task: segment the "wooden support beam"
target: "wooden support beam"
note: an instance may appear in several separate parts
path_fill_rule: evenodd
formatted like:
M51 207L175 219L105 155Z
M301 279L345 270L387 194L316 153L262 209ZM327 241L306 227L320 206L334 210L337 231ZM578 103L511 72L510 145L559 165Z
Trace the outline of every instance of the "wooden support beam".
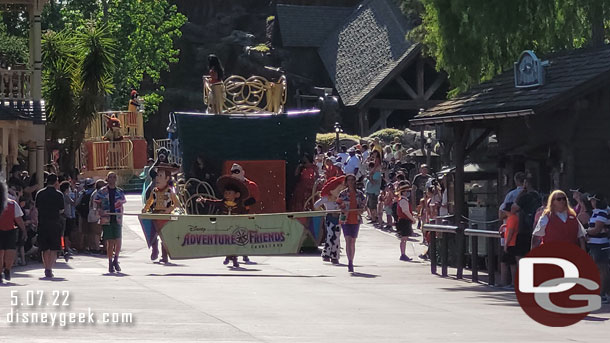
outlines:
M424 96L424 100L429 100L440 87L443 84L447 77L445 73L439 73L439 74L434 82L425 92Z
M487 128L472 144L465 149L465 154L466 156L470 154L473 150L489 136L493 130L492 128Z
M440 100L426 100L428 101L420 100L410 100L388 99L373 99L368 105L373 108L390 109L414 110L418 110L422 108L426 109L444 102Z
M382 109L380 112L380 116L378 120L372 125L370 126L369 131L374 132L378 130L387 128L387 120L391 114L392 114L393 110L386 109Z
M395 80L396 80L400 87L408 94L411 99L415 100L419 99L418 95L411 87L402 76L398 75Z
M468 141L471 125L470 121L463 123L457 123L454 127L454 135L455 139L454 150L455 171L454 192L454 224L459 225L465 210L464 207L465 196L464 179L464 164L466 156L466 145Z
M425 77L424 72L424 61L421 57L419 58L418 58L416 63L417 73L417 98L420 99L425 99L424 95L425 93L424 86L425 82L424 77Z

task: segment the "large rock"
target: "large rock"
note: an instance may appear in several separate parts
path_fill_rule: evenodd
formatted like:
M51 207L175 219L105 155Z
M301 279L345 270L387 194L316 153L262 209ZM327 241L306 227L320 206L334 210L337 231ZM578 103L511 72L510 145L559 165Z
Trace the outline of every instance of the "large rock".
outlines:
M238 30L233 30L230 35L222 38L221 42L225 44L229 44L243 46L249 46L254 44L255 36L252 34L244 31Z

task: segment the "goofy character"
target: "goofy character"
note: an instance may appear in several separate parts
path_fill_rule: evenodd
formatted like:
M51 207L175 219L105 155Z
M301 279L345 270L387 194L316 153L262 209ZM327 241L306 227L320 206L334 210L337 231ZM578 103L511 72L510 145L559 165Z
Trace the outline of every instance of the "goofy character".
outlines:
M173 173L177 172L178 168L173 165L163 163L154 167L156 172L155 181L155 186L152 190L150 195L142 211L144 213L150 212L158 214L170 214L181 205L173 188L170 184ZM156 231L155 235L152 241L152 247L151 260L156 260L159 254L158 243L158 238L162 228L167 222L167 220L155 220L154 223ZM165 245L162 241L162 257L160 262L164 263L168 263L168 253Z
M340 238L339 215L338 213L328 213L325 220L327 233L324 248L321 256L322 256L323 261L335 264L339 264L340 248ZM321 192L321 198L313 205L316 210L324 209L325 211L339 210L339 206L337 203L337 198L339 194L345 187L345 176L331 177L323 186Z

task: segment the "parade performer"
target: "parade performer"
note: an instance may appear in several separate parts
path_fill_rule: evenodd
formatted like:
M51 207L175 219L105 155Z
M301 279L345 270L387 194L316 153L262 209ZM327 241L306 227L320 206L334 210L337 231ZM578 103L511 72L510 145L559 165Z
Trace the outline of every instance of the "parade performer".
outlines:
M196 202L210 204L215 207L215 212L220 215L230 215L247 214L247 210L243 203L243 199L249 199L249 194L248 189L244 183L236 178L229 176L221 176L217 181L216 185L217 189L222 191L223 199L216 200L199 197ZM227 265L231 260L234 268L240 267L236 256L227 256L222 264Z
M157 149L156 154L157 158L152 165L152 168L149 168L149 172L148 174L151 180L155 180L157 172L155 167L164 164L170 164L169 160L170 152L167 148L163 147ZM145 194L144 201L147 201L150 196L153 186L151 182L145 190ZM170 181L170 186L172 185Z
M346 174L345 181L346 189L340 192L337 201L342 212L340 218L340 222L346 242L346 252L348 260L348 272L354 272L353 262L355 253L355 243L358 235L360 224L362 223L361 214L365 209L365 196L356 186L356 178L354 174Z
M106 121L107 131L104 136L103 139L107 141L121 141L123 138L121 131L121 122L119 118L117 118L115 114L109 115L111 116L106 115Z
M231 176L243 182L246 186L248 190L249 197L244 199L244 205L248 211L248 213L254 213L253 206L260 201L260 195L258 185L253 181L245 177L245 172L242 166L236 163L231 166Z
M139 109L141 105L139 101L138 100L138 93L136 90L132 90L130 96L130 98L128 106L128 112L137 112Z
M397 225L397 230L400 237L400 250L401 252L400 261L410 261L411 259L406 254L406 243L409 237L413 232L412 226L415 222L409 201L411 186L407 181L405 181L400 183L396 193L399 197L397 209L398 218Z
M260 195L258 185L254 181L250 180L245 177L245 172L241 165L234 163L231 168L231 176L243 182L246 186L248 190L249 196L248 198L244 200L244 205L246 209L247 213L253 213L257 212L253 208L256 203L260 201ZM244 263L249 263L251 262L248 256L243 256Z
M173 174L178 171L178 166L165 163L163 163L154 167L156 175L155 180L155 185L141 213L151 212L157 214L171 214L174 210L180 206L178 198L173 188L170 184ZM161 231L167 220L153 220L155 226L156 232L151 244L152 247L151 260L157 260L159 251L158 248L158 238ZM159 262L168 263L168 253L165 245L162 241L162 258Z
M340 238L339 215L338 213L328 213L326 216L326 227L327 233L324 248L321 256L323 260L327 262L329 261L335 264L339 264L340 250ZM330 178L323 186L321 192L321 197L314 205L314 209L321 209L323 207L327 211L340 209L337 203L338 194L345 188L345 176L343 176Z
M124 191L116 186L117 180L117 174L114 172L109 172L106 179L107 185L100 189L95 195L93 199L100 213L100 221L103 231L103 239L106 244L107 254L109 266L109 273L118 272L122 271L119 265L119 254L121 249L122 239L122 222L123 206L126 202Z

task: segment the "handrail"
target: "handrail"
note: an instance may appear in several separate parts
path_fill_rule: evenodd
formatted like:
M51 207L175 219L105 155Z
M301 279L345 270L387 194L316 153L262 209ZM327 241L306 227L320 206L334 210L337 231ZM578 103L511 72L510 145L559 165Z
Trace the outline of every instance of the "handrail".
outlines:
M463 259L466 252L465 237L469 236L471 240L471 247L472 281L478 282L478 241L479 237L487 239L488 253L488 265L489 285L495 285L496 256L495 252L501 235L496 231L483 230L466 228L462 230L462 227L466 227L466 223L462 222L461 226L428 224L424 224L422 230L424 234L428 233L432 233L429 238L429 253L431 264L431 273L435 275L437 270L436 253L436 244L437 234L441 241L441 254L442 276L447 276L448 262L448 245L447 234L456 234L456 246L455 253L457 260L457 278L462 279L464 264ZM502 249L497 248L497 251L502 255Z
M444 225L430 224L425 224L423 228L424 232L428 231L439 232L454 233L458 230L457 226Z
M468 236L486 237L493 238L501 238L500 232L496 231L485 230L475 229L464 229L464 234Z

